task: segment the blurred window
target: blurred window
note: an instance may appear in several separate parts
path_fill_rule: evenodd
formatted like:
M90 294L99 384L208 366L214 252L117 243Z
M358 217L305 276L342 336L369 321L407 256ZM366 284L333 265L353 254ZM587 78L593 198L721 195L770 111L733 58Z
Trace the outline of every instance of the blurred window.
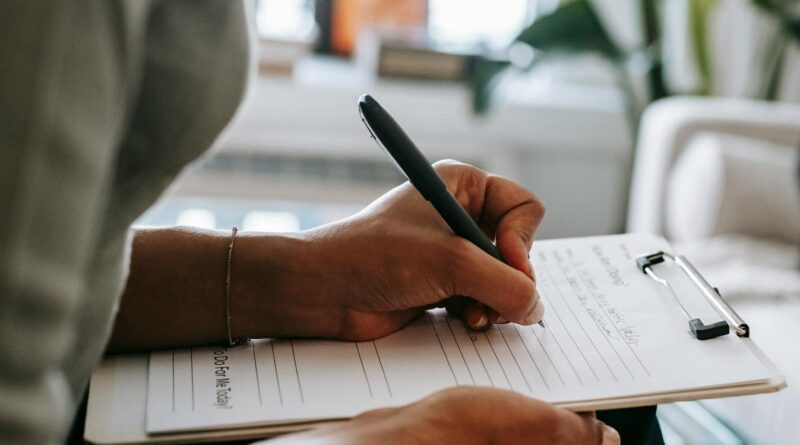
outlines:
M198 227L208 229L215 229L217 225L216 217L212 211L204 208L187 208L180 211L175 222L176 225Z
M256 14L256 20L259 36L264 39L307 42L313 38L315 27L313 4L313 0L258 0Z
M242 229L248 231L275 232L295 232L299 231L301 227L301 223L298 217L295 213L287 211L251 211L245 215L242 225Z
M230 197L195 197L172 195L160 200L134 223L134 227L167 227L177 225L211 229L229 230L233 225L248 231L279 232L294 232L311 228L347 217L359 211L366 204L342 204L326 202L300 201L286 201L272 200L267 197L259 200L242 199Z
M529 15L529 0L430 0L429 7L428 34L434 42L446 45L469 46L480 44L485 45L491 49L498 50L506 47L528 21Z
M549 0L428 0L428 33L432 40L438 44L461 46L484 44L493 49L503 49L533 16L539 3L547 3ZM256 21L260 37L265 39L308 42L313 38L315 30L314 0L259 0L257 6Z

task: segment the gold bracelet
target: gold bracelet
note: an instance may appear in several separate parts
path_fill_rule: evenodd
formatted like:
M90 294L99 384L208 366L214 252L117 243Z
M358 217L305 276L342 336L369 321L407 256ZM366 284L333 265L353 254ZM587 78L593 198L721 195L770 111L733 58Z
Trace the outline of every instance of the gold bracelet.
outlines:
M226 287L225 291L226 307L226 320L228 340L230 346L238 345L247 342L248 338L238 338L234 340L232 335L231 322L231 273L232 257L235 239L238 229L235 225L232 229L231 238L227 253L226 274Z

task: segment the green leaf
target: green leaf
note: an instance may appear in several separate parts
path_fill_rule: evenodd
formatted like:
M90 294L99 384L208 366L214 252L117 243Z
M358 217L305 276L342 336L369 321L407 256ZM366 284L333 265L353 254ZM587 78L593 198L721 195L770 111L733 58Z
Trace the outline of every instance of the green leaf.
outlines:
M796 39L800 41L800 19L787 19L784 25L789 33Z
M784 29L795 39L800 40L800 17L798 17L797 0L751 0L754 4L765 12L773 16L780 21Z
M574 0L562 5L551 13L540 17L520 33L516 40L526 43L537 49L553 52L595 52L611 59L619 59L623 56L622 52L614 43L591 5L585 0Z
M497 60L492 60L484 58L478 58L475 62L474 70L471 77L472 105L473 112L480 115L485 113L489 108L496 81L495 76L505 69L511 64L507 61Z
M690 0L690 20L691 36L695 59L701 79L701 84L698 92L703 95L707 95L711 94L711 66L708 51L707 30L710 14L717 0Z
M773 12L776 10L776 5L774 1L772 0L752 0L755 5L764 9L768 11Z

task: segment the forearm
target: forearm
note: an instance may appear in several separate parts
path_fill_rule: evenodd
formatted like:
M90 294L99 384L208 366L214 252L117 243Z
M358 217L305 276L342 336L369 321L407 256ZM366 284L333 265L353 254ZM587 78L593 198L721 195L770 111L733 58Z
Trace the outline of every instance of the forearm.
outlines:
M462 164L443 163L436 166L466 208L490 234L507 264L496 260L466 240L453 235L439 215L408 182L397 187L354 216L298 234L282 235L243 233L237 234L231 265L231 333L233 338L293 336L335 338L361 341L382 337L402 328L426 308L443 304L475 329L488 327L487 307L509 321L531 324L541 319L543 308L537 297L534 277L528 258L535 229L543 214L543 207L531 193L509 181ZM129 276L109 351L124 351L227 342L225 271L231 232L214 232L179 228L138 231L134 238ZM452 300L453 296L470 297Z
M191 345L224 343L228 341L226 318L226 265L231 233L187 228L137 230L134 236L129 276L125 287L108 351L113 352L155 349ZM319 318L318 307L305 301L303 295L314 292L312 277L302 277L313 254L302 235L282 236L240 232L236 237L231 264L231 292L232 336L237 337L273 337L303 334L324 336L331 327L323 323L306 324L299 332L298 320Z

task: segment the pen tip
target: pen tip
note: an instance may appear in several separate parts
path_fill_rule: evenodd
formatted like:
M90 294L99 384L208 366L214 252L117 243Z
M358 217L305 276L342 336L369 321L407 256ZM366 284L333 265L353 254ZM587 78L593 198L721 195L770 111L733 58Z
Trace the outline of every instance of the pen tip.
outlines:
M540 320L537 324L543 328L545 328L545 324L543 320Z

